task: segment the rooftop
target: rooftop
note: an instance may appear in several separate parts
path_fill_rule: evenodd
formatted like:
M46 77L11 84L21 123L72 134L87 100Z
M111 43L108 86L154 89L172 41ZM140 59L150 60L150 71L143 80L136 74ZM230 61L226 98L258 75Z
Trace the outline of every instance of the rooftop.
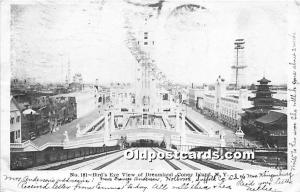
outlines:
M270 111L269 113L255 120L258 122L264 124L273 124L281 120L282 118L282 117L286 116L286 114L276 111Z
M272 82L264 77L263 78L257 81L258 82L260 82L262 84L268 84L270 82Z

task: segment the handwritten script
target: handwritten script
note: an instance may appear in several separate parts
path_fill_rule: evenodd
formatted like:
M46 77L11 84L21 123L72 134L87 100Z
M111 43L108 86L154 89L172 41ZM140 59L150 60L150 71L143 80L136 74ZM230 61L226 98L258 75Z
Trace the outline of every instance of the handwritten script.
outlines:
M156 191L201 190L213 191L222 189L226 189L230 190L239 188L243 191L265 191L278 192L281 186L285 184L292 184L293 180L293 174L288 171L264 171L256 173L240 173L236 172L231 174L224 172L207 173L200 171L196 172L190 173L185 172L171 173L161 173L143 172L139 173L125 172L93 172L81 173L71 172L65 177L34 176L30 175L19 177L20 176L3 175L3 181L10 186L13 186L22 190L27 189L40 191L45 190L62 190L83 191L88 190L133 191L139 191L143 192L148 191Z

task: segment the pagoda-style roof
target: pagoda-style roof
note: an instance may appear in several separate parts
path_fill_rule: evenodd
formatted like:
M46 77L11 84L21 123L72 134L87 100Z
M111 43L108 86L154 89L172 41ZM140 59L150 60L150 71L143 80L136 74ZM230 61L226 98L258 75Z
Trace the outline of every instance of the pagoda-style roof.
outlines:
M261 87L259 88L264 87L272 87L272 85L270 84L257 84L256 87ZM260 81L260 80L259 79L259 81Z
M259 82L262 84L268 84L270 81L271 83L271 81L265 78L265 77L261 78L263 79L256 81Z
M251 107L251 108L244 109L245 112L254 113L266 113L270 110L268 109L264 109L255 107Z
M275 101L273 97L249 97L248 100L251 101L257 100L264 101Z
M268 124L270 125L275 124L279 121L285 116L287 115L285 114L280 112L270 111L268 114L257 119L256 118L256 122L263 124Z
M252 91L252 93L268 93L275 94L276 92L268 90L255 90L257 91Z
M249 113L259 113L259 114L263 113L267 113L271 110L278 110L278 108L271 107L267 107L266 109L266 107L262 108L255 107L251 107L251 108L242 109L246 112Z

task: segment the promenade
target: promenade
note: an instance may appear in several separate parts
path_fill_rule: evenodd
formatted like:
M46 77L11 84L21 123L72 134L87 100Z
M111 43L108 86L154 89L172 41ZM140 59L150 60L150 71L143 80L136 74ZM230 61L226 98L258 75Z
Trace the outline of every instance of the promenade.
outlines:
M242 147L244 146L249 147L262 147L262 145L260 142L256 141L252 138L245 136L243 140L239 138L235 135L235 130L231 128L227 127L219 122L207 116L202 114L198 111L196 111L190 107L188 106L183 106L185 110L186 108L187 113L187 117L191 118L194 122L198 124L206 130L211 132L214 133L217 131L222 134L222 133L225 134L225 138L226 146L229 147Z

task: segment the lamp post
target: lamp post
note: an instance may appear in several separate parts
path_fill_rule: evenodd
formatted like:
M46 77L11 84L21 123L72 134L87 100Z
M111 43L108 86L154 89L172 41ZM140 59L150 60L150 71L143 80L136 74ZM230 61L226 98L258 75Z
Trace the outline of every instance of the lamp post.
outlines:
M180 151L182 151L181 139L181 135L180 138Z
M235 135L239 138L241 138L244 143L244 147L245 146L245 142L244 135L245 135L241 129L241 127L239 127L237 131L236 130Z
M186 117L188 113L187 110L187 104L185 104L186 108Z

